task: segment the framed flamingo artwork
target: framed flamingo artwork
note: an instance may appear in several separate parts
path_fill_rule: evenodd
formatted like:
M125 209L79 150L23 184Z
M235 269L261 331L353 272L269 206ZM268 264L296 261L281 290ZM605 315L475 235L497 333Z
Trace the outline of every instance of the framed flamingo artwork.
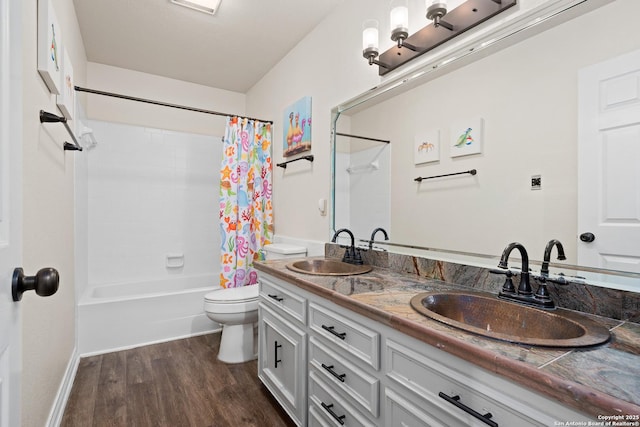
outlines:
M312 99L309 95L302 98L290 106L286 108L284 112L283 141L283 156L287 157L311 150L311 111Z
M419 164L432 162L436 162L440 160L440 129L430 130L415 136L414 141L414 164Z
M484 120L480 117L475 118L457 121L450 126L450 157L456 157L482 153L483 135Z

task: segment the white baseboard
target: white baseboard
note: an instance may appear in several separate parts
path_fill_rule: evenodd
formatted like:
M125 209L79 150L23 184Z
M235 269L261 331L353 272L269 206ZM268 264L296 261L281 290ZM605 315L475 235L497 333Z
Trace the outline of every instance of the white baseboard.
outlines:
M63 417L66 404L72 389L73 384L78 367L80 358L76 346L74 348L63 378L58 390L55 400L50 412L46 425L48 427L56 427L60 426Z

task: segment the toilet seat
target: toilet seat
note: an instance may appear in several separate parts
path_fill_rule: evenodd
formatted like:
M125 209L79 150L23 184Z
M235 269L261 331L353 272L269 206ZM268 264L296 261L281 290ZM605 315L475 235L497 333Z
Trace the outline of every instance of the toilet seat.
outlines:
M219 289L211 292L205 295L205 302L209 302L219 304L231 304L257 301L259 296L259 290L257 285L251 285L235 288Z

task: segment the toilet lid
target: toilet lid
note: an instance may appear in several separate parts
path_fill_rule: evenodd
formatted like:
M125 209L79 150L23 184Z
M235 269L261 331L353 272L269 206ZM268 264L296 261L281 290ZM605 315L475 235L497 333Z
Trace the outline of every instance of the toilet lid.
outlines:
M205 301L221 303L227 303L246 302L259 299L258 298L259 285L250 285L236 288L219 289L211 292L205 295Z

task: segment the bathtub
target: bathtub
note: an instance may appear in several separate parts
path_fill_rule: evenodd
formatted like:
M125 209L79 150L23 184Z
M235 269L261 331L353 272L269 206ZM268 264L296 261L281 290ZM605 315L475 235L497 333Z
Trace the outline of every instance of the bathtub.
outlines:
M180 277L148 281L119 283L89 287L78 304L78 347L80 355L84 356L109 352L154 343L219 331L221 327L206 316L203 309L205 294L218 288L218 275L199 275L201 276Z

